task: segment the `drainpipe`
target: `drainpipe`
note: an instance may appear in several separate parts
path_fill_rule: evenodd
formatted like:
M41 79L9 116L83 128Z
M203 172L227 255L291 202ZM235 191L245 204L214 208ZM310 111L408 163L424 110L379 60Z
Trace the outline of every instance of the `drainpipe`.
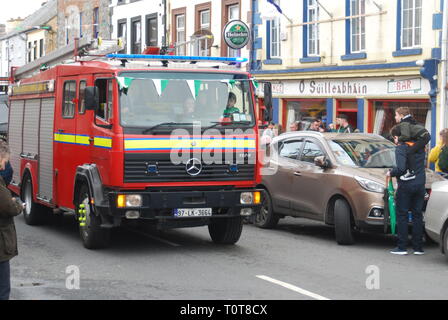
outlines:
M448 0L444 0L443 3L443 25L442 32L441 55L441 83L440 87L441 97L441 105L440 109L441 117L441 124L442 128L448 128L448 118L446 114L447 110L446 106L447 100L446 92L447 80L447 63L448 27Z

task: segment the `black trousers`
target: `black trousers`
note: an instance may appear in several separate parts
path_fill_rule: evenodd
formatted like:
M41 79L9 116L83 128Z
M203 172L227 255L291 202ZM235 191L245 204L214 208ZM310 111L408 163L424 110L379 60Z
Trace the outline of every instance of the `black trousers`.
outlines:
M9 261L4 261L6 262L0 262L0 300L9 300L10 292L11 288L10 283L10 265Z
M413 185L403 184L398 187L396 195L397 219L398 248L402 250L407 250L408 242L408 212L412 211L412 246L415 251L419 251L423 250L423 216L422 212L426 190L424 185Z
M427 134L415 141L413 146L408 146L407 149L407 169L408 169L415 172L416 168L415 153L419 152L424 150L425 146L431 141L431 138L429 134Z

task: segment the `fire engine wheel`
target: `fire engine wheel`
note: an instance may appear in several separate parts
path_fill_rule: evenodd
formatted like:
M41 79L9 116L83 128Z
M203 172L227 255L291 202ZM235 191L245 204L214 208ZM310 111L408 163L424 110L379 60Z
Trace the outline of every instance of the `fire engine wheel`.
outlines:
M48 221L50 214L50 209L33 201L33 189L31 177L28 173L24 178L21 191L21 196L26 206L23 212L26 224L31 225L39 225L43 224Z
M76 209L79 225L80 236L82 241L85 248L90 249L95 249L104 248L108 246L110 242L111 233L110 229L104 229L100 227L101 223L101 218L94 213L93 209L90 205L90 199L89 190L86 185L82 185L79 191L79 202Z
M240 217L236 217L234 218L230 218L216 219L209 224L208 229L209 229L209 233L213 241L218 244L230 244L228 245L234 244L238 241L241 235L243 226L243 219Z

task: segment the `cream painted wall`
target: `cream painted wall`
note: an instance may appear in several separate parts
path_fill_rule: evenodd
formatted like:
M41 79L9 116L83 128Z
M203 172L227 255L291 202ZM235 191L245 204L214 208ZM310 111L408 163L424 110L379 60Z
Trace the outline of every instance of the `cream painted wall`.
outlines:
M263 65L263 70L273 70L293 68L303 68L315 66L366 64L371 63L386 63L412 61L431 58L431 49L439 46L439 31L432 30L433 14L440 12L440 0L423 0L422 37L422 54L402 57L393 57L392 53L396 50L397 0L374 0L380 5L385 13L378 16L379 10L371 0L366 0L366 14L376 14L370 17L366 17L366 59L342 61L340 57L346 54L345 31L346 27L345 20L330 22L323 22L320 26L320 55L323 59L318 63L299 63L299 59L303 57L303 26L287 27L291 24L286 18L282 17L281 22L281 30L287 34L287 40L282 42L282 65ZM283 10L293 21L293 25L303 23L303 0L297 1L281 0L280 4ZM345 0L320 0L321 4L337 19L345 17ZM259 26L259 36L263 38L263 47L256 55L264 61L266 57L266 22ZM320 21L331 19L325 11L320 9ZM258 0L260 5L266 0Z

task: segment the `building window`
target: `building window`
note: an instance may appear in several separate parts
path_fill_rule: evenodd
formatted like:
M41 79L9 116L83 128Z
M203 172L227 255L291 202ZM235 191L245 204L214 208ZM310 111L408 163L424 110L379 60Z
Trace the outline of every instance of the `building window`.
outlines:
M79 37L82 38L83 36L83 14L81 11L79 14L79 23L80 21L79 28Z
M28 62L31 62L32 60L32 43L30 42L28 42Z
M140 54L142 51L141 24L141 19L142 18L139 17L131 19L131 54Z
M94 38L98 38L99 34L99 9L100 8L96 7L93 12L93 36Z
M200 29L210 29L210 10L204 10L199 12L201 13L199 14L200 18Z
M270 35L269 54L270 52L269 59L274 58L280 58L281 54L280 30L280 18L275 18L270 21L270 29L269 31Z
M158 33L157 18L157 14L153 14L146 17L146 46L149 47L156 47L158 44Z
M228 17L228 21L236 20L240 19L239 9L239 5L231 5L229 6L228 7L227 13ZM240 56L240 51L241 50L228 48L227 56L230 57L236 57Z
M185 45L186 40L185 19L185 14L180 14L175 16L176 22L176 53L179 55L185 55L186 53L186 43Z
M39 57L43 57L45 55L44 50L44 39L40 39L39 44Z
M33 43L33 61L37 59L38 58L37 55L37 43L38 43L36 39Z
M416 121L425 127L431 133L431 106L430 102L423 100L385 100L381 101L373 101L373 112L374 116L373 123L373 133L388 137L391 129L396 123L395 118L395 110L400 107L409 107L412 114Z
M320 51L319 32L319 27L318 23L308 25L308 49L307 56L318 56ZM307 14L308 22L319 21L319 8L318 4L316 0L307 0L308 6L307 10Z
M366 40L365 17L351 18L351 53L358 53L364 51L366 44ZM352 0L350 5L351 9L351 16L365 15L365 0Z
M284 119L287 132L290 130L290 124L294 122L300 122L299 130L304 130L308 129L312 119L317 118L321 118L325 122L327 122L327 105L325 99L289 99L285 100Z
M66 81L64 84L63 104L62 117L65 118L72 118L74 117L75 109L76 87L76 81Z
M122 19L117 22L117 37L123 39L125 45L127 45L127 21L126 19ZM119 52L121 53L125 53L127 52L126 48Z
M421 46L422 24L422 0L401 0L401 37L402 41L401 46L404 49L419 47Z

